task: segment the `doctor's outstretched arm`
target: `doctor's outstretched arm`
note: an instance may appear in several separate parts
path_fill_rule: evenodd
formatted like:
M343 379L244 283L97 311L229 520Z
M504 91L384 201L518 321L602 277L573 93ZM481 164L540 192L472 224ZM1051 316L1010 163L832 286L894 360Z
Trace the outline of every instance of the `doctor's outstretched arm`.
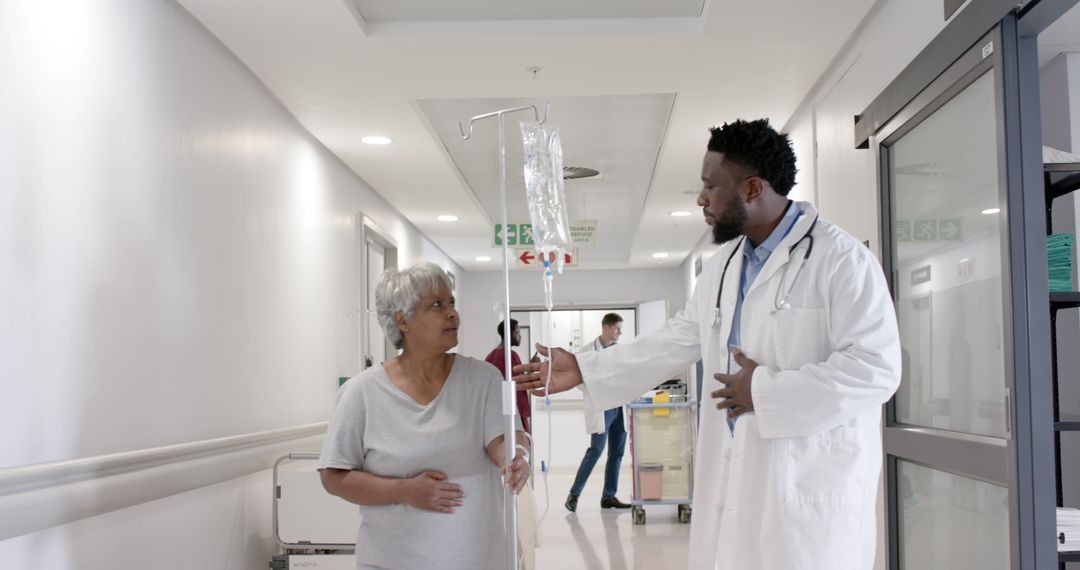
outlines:
M545 386L551 394L563 392L582 384L582 377L575 355L561 348L549 348L537 343L536 348L539 354L546 357L550 357L550 366L552 366L552 376L549 386L547 382L549 362L530 362L512 367L513 379L517 384L517 390L529 390L533 395L541 397L545 395Z
M697 320L699 297L695 292L685 309L669 320L659 329L636 339L598 352L587 352L574 355L562 349L552 349L552 372L551 393L559 393L583 383L587 406L594 410L603 410L621 406L635 399L701 358L699 325ZM547 373L547 363L527 363L513 368L518 389L532 389L536 395L542 395Z

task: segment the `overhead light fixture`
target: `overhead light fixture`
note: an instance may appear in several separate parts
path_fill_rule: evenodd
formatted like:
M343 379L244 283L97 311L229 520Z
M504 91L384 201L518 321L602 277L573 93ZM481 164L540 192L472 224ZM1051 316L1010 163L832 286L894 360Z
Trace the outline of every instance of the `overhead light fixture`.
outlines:
M564 179L570 180L594 177L598 176L600 173L596 170L588 167L570 166L564 166L563 171Z
M656 259L663 259L669 257L669 254L665 252L657 252L652 254L652 257Z
M361 142L372 145L386 145L391 143L393 141L388 137L380 136L366 136L361 139Z
M454 215L445 214L443 215L439 215L437 219L443 222L455 222L459 220L458 216Z
M692 211L682 210L676 210L678 211L673 211L668 214L673 217L687 217L692 215Z
M982 214L987 215L991 215L1000 213L1000 208L989 208L991 209L986 209L981 212Z
M481 262L487 262L491 261L492 258L489 256L477 256L474 261Z

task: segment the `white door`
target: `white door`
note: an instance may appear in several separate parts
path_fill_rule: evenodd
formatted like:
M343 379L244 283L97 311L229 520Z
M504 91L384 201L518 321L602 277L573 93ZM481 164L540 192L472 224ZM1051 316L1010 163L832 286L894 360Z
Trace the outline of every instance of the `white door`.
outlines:
M643 335L658 329L662 327L667 320L667 301L663 300L659 301L647 302L638 305L637 316L638 316L637 333Z

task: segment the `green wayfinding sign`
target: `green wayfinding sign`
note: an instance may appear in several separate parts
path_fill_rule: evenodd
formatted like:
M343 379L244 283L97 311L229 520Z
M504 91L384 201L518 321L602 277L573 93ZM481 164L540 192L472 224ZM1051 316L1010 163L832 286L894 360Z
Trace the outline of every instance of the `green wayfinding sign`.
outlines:
M531 223L524 223L514 224L507 224L505 233L501 224L494 224L493 241L493 247L502 247L504 235L508 246L534 246L533 228ZM572 223L570 227L572 243L576 245L595 245L596 239L597 221L583 221Z
M506 230L505 234L508 246L527 246L534 245L532 226L531 224L508 224ZM494 246L499 247L503 246L503 238L504 234L502 224L495 224L494 229Z

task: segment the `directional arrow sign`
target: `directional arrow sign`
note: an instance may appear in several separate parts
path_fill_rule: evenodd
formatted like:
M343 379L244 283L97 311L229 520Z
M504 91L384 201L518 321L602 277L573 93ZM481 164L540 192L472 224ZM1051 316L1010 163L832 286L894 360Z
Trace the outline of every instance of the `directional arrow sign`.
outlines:
M939 222L938 232L940 240L951 241L958 241L962 240L962 219L941 219Z
M542 262L538 261L536 256L531 249L516 249L518 265L528 267L536 266Z
M531 248L516 248L514 253L516 260L516 266L524 268L535 268L543 266L543 258ZM574 266L578 264L578 251L575 247L571 254L565 254L564 261L564 266ZM549 258L554 263L554 254L549 254Z

